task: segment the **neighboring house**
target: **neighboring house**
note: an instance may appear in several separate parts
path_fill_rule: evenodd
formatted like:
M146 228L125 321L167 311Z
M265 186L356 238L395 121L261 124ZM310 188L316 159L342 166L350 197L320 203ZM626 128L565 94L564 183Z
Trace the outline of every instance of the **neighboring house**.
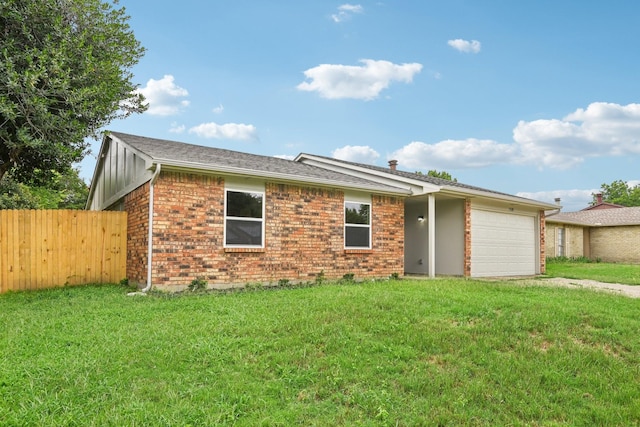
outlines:
M582 211L593 210L607 209L618 208L623 208L626 206L611 203L603 201L603 197L602 193L598 193L597 195L596 193L596 202L592 205L591 205L586 208L582 209Z
M319 274L331 279L354 273L356 278L388 277L394 274L408 274L478 276L532 275L544 272L544 211L552 205L436 178L396 170L376 167L305 154L300 154L295 161L113 132L104 137L86 208L97 210L126 210L128 216L127 277L134 283L165 287L183 287L200 277L213 286L242 285L256 282L265 283L313 281Z
M547 221L546 252L549 257L561 256L572 257L584 257L601 260L607 262L640 263L640 207L620 207L616 205L607 208L583 210L576 212L560 212L547 215Z

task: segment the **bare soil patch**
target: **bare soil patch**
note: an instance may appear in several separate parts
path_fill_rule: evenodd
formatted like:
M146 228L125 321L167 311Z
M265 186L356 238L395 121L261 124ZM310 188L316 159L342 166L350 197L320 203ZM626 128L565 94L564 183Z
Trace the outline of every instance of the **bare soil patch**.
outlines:
M561 286L572 288L590 288L598 290L616 293L633 298L640 298L640 286L629 285L614 283L608 283L585 279L557 278L549 278L530 280L522 280L527 284Z

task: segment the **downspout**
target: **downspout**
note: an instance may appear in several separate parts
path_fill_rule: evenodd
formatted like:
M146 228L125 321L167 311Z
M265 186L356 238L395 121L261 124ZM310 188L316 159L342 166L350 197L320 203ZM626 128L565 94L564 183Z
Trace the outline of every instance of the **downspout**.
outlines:
M154 193L154 185L161 171L161 164L156 164L156 169L150 181L149 198L149 206L148 210L149 214L148 223L148 244L147 275L147 286L140 291L146 293L152 288L152 267L153 235Z

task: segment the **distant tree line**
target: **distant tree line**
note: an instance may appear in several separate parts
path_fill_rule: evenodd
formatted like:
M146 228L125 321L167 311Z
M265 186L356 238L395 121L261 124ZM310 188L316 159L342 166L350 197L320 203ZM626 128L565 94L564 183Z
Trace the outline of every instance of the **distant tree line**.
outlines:
M416 171L415 173L419 175L424 175L437 178L443 179L454 182L457 182L457 179L452 177L451 174L445 171L430 170L425 174L424 174L420 171Z
M630 186L627 181L617 180L610 184L602 183L601 188L602 200L609 203L616 204L628 207L640 206L640 185ZM597 194L593 194L592 206L597 203Z

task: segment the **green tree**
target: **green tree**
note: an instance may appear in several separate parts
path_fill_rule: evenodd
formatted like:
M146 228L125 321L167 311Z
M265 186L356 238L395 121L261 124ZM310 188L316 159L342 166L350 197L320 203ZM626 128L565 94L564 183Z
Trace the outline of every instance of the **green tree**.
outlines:
M636 206L640 206L640 185L630 186L627 181L617 180L609 184L603 183L601 186L602 200L609 203L617 204L629 207ZM596 194L593 194L593 200L592 204L596 204Z
M0 209L38 209L39 205L38 202L29 190L28 186L17 182L12 178L10 173L3 176L0 180Z
M82 159L87 151L89 137L98 138L98 130L116 118L123 118L146 109L142 95L136 92L137 86L132 83L132 68L145 52L129 27L124 8L117 8L117 0L113 4L97 0L0 0L0 179L10 170L15 181L38 186L54 178L56 173L66 174L73 163ZM33 170L41 171L35 177Z
M70 168L65 173L55 172L48 173L53 177L44 185L29 185L18 182L14 179L11 172L7 173L0 181L0 209L84 209L90 187L79 177L79 170ZM38 175L40 171L36 170L33 174Z
M443 179L454 182L457 182L457 179L452 177L451 174L445 171L430 170L426 173L426 176L428 176ZM416 174L423 175L425 175L421 172L417 170Z

